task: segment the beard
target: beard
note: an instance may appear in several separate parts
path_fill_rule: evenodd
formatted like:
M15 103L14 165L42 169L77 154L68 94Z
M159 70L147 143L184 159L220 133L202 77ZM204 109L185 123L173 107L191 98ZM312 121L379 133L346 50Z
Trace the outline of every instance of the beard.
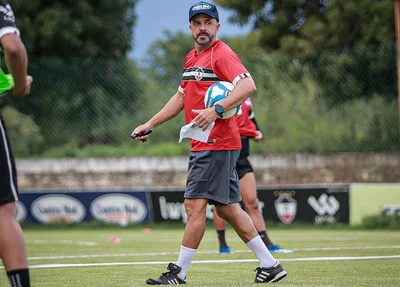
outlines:
M206 45L210 43L213 39L214 37L208 34L203 32L204 33L201 33L195 37L193 37L195 41L198 45Z

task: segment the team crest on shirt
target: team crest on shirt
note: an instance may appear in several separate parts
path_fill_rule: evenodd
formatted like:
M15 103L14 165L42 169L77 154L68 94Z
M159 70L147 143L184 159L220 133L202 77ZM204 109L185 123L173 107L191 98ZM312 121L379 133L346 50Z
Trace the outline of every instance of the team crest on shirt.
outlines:
M204 72L204 71L200 66L195 72L195 78L198 82L199 81L203 78Z

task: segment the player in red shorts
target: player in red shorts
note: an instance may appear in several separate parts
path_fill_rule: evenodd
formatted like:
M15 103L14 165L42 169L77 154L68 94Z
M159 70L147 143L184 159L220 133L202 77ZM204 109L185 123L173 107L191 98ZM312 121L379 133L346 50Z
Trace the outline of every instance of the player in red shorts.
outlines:
M242 147L239 157L236 163L236 169L239 177L242 200L245 210L251 218L255 226L257 231L264 243L268 248L270 252L283 253L293 253L293 250L285 249L276 244L271 241L267 233L264 219L258 208L259 201L257 197L257 190L254 172L248 157L250 153L250 138L256 141L260 141L263 139L263 135L255 119L250 98L248 98L241 106L239 113L235 117L241 137ZM231 251L226 242L225 232L226 226L226 221L219 217L215 209L214 211L214 223L217 233L220 247L219 250L220 253L230 253Z
M288 275L281 265L270 253L257 232L248 214L242 210L239 204L241 197L238 178L235 166L241 147L241 141L235 118L222 119L223 112L231 109L243 103L256 89L254 82L246 68L242 64L240 58L227 45L216 37L220 27L218 11L215 5L205 2L199 2L192 6L189 11L190 28L195 42L195 48L189 52L184 61L182 78L178 90L161 110L147 122L134 129L133 134L137 140L147 140L149 136L144 133L175 117L184 109L186 124L193 123L193 127L199 127L205 131L210 124L215 123L207 141L203 142L191 139L191 151L189 161L187 182L184 197L184 204L187 215L187 221L182 241L179 257L176 263L169 263L167 272L163 273L159 278L150 278L145 282L150 285L169 285L186 284L186 273L194 257L205 232L206 224L206 207L208 203L215 205L218 215L228 222L236 231L239 236L260 260L260 267L256 268L256 283L273 282L278 281ZM210 108L205 108L203 100L208 87L218 81L229 81L235 86L229 96Z

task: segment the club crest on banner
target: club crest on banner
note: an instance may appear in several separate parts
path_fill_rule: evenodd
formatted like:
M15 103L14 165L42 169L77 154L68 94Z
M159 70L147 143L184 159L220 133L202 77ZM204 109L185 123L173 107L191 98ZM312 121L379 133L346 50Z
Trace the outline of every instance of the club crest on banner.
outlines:
M203 78L204 72L204 71L200 66L195 72L195 78L198 82L199 81Z
M280 193L278 198L274 201L276 211L279 218L282 223L286 224L290 224L294 219L296 215L297 211L297 201L288 193Z

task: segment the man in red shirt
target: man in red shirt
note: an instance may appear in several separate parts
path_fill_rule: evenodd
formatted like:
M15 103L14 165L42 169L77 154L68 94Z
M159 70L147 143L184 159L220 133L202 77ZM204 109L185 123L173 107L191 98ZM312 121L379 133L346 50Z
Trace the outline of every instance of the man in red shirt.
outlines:
M150 278L145 282L150 285L167 285L186 284L186 274L205 232L206 224L206 203L215 204L218 215L228 222L258 258L261 266L256 268L256 283L271 282L279 281L287 275L281 264L270 253L257 232L249 216L241 208L239 204L241 198L237 173L235 169L235 165L241 149L241 142L235 118L222 119L222 113L236 107L244 102L256 89L254 82L238 56L224 43L216 38L220 27L218 11L215 5L205 2L199 2L192 6L189 11L190 28L195 42L195 48L189 52L184 61L182 79L178 90L161 110L147 122L134 129L133 134L137 140L147 140L148 136L145 132L154 128L176 116L184 109L187 124L193 123L193 128L200 127L204 132L211 123L216 122L207 141L203 142L191 139L191 151L189 161L187 182L184 197L184 203L187 216L187 221L182 241L179 257L176 264L170 263L167 268L169 271L164 273L158 278ZM203 100L205 93L209 86L218 81L227 81L233 83L235 87L227 98L210 108L205 108Z
M235 117L239 132L241 136L242 148L238 159L236 163L236 168L240 183L240 189L242 197L242 201L246 212L248 213L254 224L258 233L262 239L264 243L268 248L270 252L283 253L293 253L293 250L285 249L276 244L271 241L266 231L266 227L264 219L258 208L259 202L257 195L257 189L254 172L251 164L248 159L250 151L250 139L257 141L262 141L263 135L255 119L250 98L248 98L241 106L239 113ZM219 217L215 209L214 210L214 225L216 229L220 245L219 252L222 253L230 253L230 249L227 245L225 235L226 221Z

